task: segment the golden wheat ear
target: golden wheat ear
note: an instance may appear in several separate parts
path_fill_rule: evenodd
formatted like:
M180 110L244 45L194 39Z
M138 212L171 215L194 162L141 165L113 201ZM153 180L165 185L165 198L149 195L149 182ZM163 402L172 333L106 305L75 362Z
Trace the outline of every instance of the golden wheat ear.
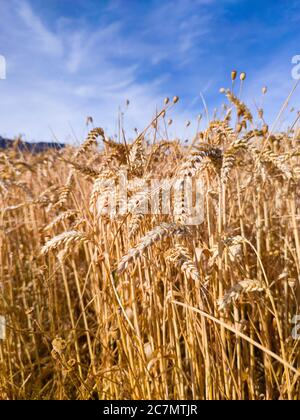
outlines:
M91 130L83 143L76 152L74 158L78 158L79 156L88 152L91 147L96 146L97 146L97 138L100 137L104 140L105 140L105 136L104 131L102 128L98 127Z
M266 287L261 281L248 279L239 282L226 292L226 293L218 302L218 307L220 311L227 309L229 305L234 303L238 301L243 295L252 293L257 292L266 292Z
M122 274L127 268L129 264L133 262L138 258L140 258L145 251L151 247L157 242L162 240L168 237L178 235L182 236L188 234L188 229L175 223L163 223L152 230L148 232L145 236L141 238L139 243L133 248L129 249L126 255L123 256L118 265L117 271L116 271L118 275Z
M63 247L67 250L76 245L79 244L90 242L90 237L86 234L82 232L76 231L68 231L60 234L51 239L42 247L41 251L41 255L45 255L51 251L56 251L58 248Z
M189 280L190 279L196 281L200 281L200 275L198 270L196 266L188 249L180 244L176 244L175 247L170 249L167 253L166 257L166 261L175 267L181 270Z

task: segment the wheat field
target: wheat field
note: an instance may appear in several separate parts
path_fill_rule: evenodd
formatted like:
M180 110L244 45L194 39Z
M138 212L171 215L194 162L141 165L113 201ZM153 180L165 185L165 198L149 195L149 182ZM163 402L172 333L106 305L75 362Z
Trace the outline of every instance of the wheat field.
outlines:
M180 98L166 99L161 110L143 131L130 141L123 136L117 141L109 138L102 129L93 127L80 147L72 147L35 154L20 150L20 140L0 154L0 313L6 320L6 338L0 341L0 399L120 399L271 400L300 398L300 341L293 335L294 317L300 314L300 248L299 227L300 133L296 124L284 132L272 132L265 122L262 109L254 117L249 109L232 91L222 89L225 104L219 117L209 121L205 130L198 132L189 144L164 137L165 130L172 122L167 114ZM184 199L176 203L171 199L170 214L144 214L140 207L152 198L143 185L153 178L160 180L173 179L199 179L203 188L203 222L190 225L187 221L187 210ZM111 217L106 210L113 195L118 209L123 205L117 189L111 190L108 181L117 181L120 171L126 171L128 179L134 186L129 194L127 211Z

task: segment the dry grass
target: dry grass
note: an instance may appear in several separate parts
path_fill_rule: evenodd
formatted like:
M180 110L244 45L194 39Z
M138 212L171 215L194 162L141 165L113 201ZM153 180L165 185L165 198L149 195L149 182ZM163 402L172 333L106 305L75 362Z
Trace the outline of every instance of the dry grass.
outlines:
M235 131L229 123L234 110L229 109L221 120L212 121L206 131L197 134L192 147L184 147L177 141L158 140L160 123L178 98L165 102L165 107L131 145L107 139L102 129L94 129L80 148L34 155L20 152L17 147L0 153L0 259L0 312L7 320L7 338L0 342L0 399L300 399L300 342L292 338L292 318L300 313L299 164L299 130L271 135L266 126L261 130L254 127L254 118L247 107L229 91L224 91L237 113L238 122ZM197 226L186 226L184 201L179 203L179 213L167 215L143 214L139 207L151 200L151 196L139 188L143 179L164 179L174 176L202 178L204 198L204 222ZM128 212L113 219L98 213L107 207L111 188L101 181L115 179L124 168L136 186L129 198ZM115 198L118 206L123 205L118 190ZM96 150L97 139L102 148Z

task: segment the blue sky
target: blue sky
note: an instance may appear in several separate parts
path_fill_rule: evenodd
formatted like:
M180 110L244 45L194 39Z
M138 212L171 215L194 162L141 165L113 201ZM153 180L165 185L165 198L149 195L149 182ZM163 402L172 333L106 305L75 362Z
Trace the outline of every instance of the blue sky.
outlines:
M27 140L51 140L55 137L61 141L73 142L82 139L86 132L85 120L88 115L93 116L95 125L104 127L111 136L115 133L119 106L125 113L125 126L128 138L133 136L135 127L141 130L162 105L164 97L178 95L181 99L170 116L175 121L169 132L170 136L190 137L195 133L197 115L204 112L200 95L202 91L211 114L223 102L218 89L230 86L230 73L232 69L247 72L247 80L244 87L243 96L251 106L262 102L261 87L268 85L268 93L264 100L267 121L271 124L295 82L291 75L291 58L300 53L300 2L291 0L67 0L0 0L0 55L5 56L7 64L7 79L0 81L0 135L10 137L23 133ZM298 90L293 99L293 106L300 109ZM185 128L185 120L192 120L190 128ZM125 105L127 99L131 102L127 109Z

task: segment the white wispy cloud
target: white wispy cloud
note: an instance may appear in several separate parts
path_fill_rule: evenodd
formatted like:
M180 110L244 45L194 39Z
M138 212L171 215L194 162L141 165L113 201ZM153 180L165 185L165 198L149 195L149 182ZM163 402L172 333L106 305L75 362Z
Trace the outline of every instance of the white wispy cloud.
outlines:
M112 133L115 128L119 105L123 105L128 98L131 103L125 117L126 126L130 130L137 126L141 130L153 115L167 93L162 83L168 79L168 70L143 82L139 77L145 65L151 65L159 56L172 62L179 59L178 55L174 57L175 52L180 54L180 59L184 60L189 51L196 33L194 24L189 28L180 19L185 7L181 0L163 5L149 14L146 20L152 27L152 31L157 30L175 3L179 8L169 16L170 20L169 29L160 32L167 38L164 46L159 46L158 37L152 40L146 25L141 30L141 38L135 39L133 34L126 36L126 28L120 19L101 25L89 25L84 21L77 29L76 20L69 19L62 26L62 18L58 16L56 24L50 26L31 6L29 2L14 0L9 3L1 4L1 10L7 17L0 36L9 40L8 62L12 64L7 80L0 87L2 94L0 121L1 133L11 136L20 132L25 133L27 138L37 140L50 138L51 134L49 127L55 132L57 137L63 140L70 139L70 124L80 138L84 133L84 123L86 115L92 115L96 123L104 126ZM177 118L177 124L183 126L186 116L183 111ZM172 45L172 38L178 31L178 45ZM15 26L19 27L16 34L14 29ZM157 11L161 15L158 22ZM174 124L174 135L177 128Z
M40 52L45 52L47 55L52 54L56 56L61 57L63 52L63 46L61 41L58 36L46 28L41 19L35 14L27 2L19 1L12 1L15 6L17 13L27 28L27 36L30 40L31 43L34 42L34 45L38 47Z

